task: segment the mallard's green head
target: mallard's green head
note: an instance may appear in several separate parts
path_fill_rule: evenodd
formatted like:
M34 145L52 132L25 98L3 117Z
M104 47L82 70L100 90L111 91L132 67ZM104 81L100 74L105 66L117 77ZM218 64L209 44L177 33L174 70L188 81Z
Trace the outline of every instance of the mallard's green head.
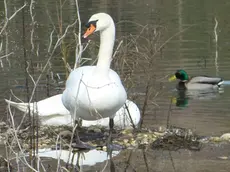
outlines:
M183 70L177 70L175 74L171 77L170 76L169 81L172 81L178 79L184 81L190 80L189 79L189 77L187 73Z

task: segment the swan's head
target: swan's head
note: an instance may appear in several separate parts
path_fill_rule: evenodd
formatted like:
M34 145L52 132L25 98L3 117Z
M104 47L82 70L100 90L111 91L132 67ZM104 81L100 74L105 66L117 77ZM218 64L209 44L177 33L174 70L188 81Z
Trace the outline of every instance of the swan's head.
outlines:
M98 31L102 31L109 27L112 22L113 24L113 20L110 15L109 15L105 13L99 13L92 15L87 24L86 25L87 29L83 36L85 38L86 38L93 33Z

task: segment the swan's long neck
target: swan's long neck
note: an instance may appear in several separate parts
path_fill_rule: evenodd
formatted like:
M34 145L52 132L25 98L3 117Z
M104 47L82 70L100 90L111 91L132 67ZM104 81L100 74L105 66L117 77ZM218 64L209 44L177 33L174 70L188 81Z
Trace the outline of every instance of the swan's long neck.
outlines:
M100 32L100 46L98 56L97 68L101 73L108 74L110 67L111 62L112 60L112 56L114 44L115 38L115 27L113 22L111 22L111 24L104 30Z

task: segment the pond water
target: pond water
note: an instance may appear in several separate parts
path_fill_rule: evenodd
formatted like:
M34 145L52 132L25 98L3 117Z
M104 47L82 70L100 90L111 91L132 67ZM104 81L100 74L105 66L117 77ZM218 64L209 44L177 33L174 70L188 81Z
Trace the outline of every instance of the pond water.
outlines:
M91 15L98 12L107 12L112 16L116 24L116 47L123 41L112 63L112 68L118 72L122 79L127 90L129 99L135 100L143 115L143 127L151 129L172 126L190 129L199 135L206 136L217 136L230 131L230 115L229 111L230 95L230 87L227 83L222 92L186 96L181 94L180 100L175 89L176 82L168 83L168 77L178 69L184 69L191 75L203 75L218 76L230 81L229 69L230 65L230 33L229 11L230 2L226 0L219 1L211 0L198 1L200 0L186 1L147 0L141 1L134 0L112 1L97 0L91 1L84 1L80 0L79 5L82 24L85 24ZM35 1L33 6L34 24L30 15L30 2L8 22L6 29L1 33L0 56L1 67L0 78L0 117L6 121L6 105L4 99L13 97L11 91L18 97L24 101L28 101L34 85L31 79L26 73L26 66L35 80L39 77L49 57L52 57L39 82L33 98L34 101L43 99L49 96L58 94L62 92L66 78L66 71L62 58L66 59L73 69L75 57L75 47L74 32L78 31L78 24L69 30L63 45L51 53L59 36L63 34L68 24L72 24L77 18L75 0L65 1ZM156 151L149 161L156 159L159 161L148 170L153 171L154 167L160 171L180 171L187 164L187 171L192 171L192 165L198 157L203 160L207 160L207 154L212 148L207 148L203 153L189 157L188 152L182 151L183 157L187 157L183 164L185 164L168 168L171 155L176 158L175 164L181 159L177 153L169 154L164 152ZM87 61L86 64L91 64L96 58L99 43L98 34L92 38L87 50L83 54L83 58L93 58ZM23 5L24 1L16 1L8 0L7 5L8 17ZM200 165L196 171L203 170L212 171L214 158L208 158L207 164L210 168ZM1 22L0 29L2 29L5 15L4 1L0 0L0 16ZM227 170L227 163L215 163L219 167ZM128 157L129 151L124 151L120 157ZM177 104L171 104L172 98L178 98ZM49 36L53 31L52 44ZM137 150L135 155L144 156ZM213 153L209 155L214 157L219 155ZM122 158L118 158L117 165ZM224 147L219 152L224 152ZM128 171L132 171L131 166Z

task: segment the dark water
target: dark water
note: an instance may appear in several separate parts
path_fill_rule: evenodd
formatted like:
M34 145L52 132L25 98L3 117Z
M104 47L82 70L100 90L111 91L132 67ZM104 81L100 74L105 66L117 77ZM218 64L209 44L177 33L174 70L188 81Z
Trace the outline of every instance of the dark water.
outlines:
M186 97L179 106L171 105L171 97L179 97L174 90L176 83L168 83L167 78L178 69L184 69L191 75L202 75L221 76L226 80L230 80L229 73L230 61L229 56L230 24L229 20L230 16L229 10L230 4L227 0L219 1L210 0L178 1L151 0L139 1L132 0L118 1L100 1L80 1L79 4L82 23L86 23L89 17L96 12L107 12L114 18L117 30L117 37L116 46L123 40L120 50L113 62L112 66L121 76L128 91L129 98L134 100L143 112L143 106L146 95L146 89L148 85L148 105L144 112L144 127L152 128L170 125L185 128L189 128L201 135L220 135L229 131L230 127L229 99L230 95L230 87L225 85L223 93L208 94ZM36 22L33 27L29 13L29 4L8 23L6 30L0 37L2 45L0 56L12 53L8 58L1 58L0 87L0 103L1 109L0 114L1 118L5 118L6 105L3 99L11 96L10 89L23 100L27 102L27 95L31 94L33 84L30 78L25 76L25 58L29 63L29 71L36 81L52 52L48 52L50 42L50 34L54 29L51 51L54 46L59 34L64 33L65 28L76 20L76 9L74 0L62 2L63 10L60 10L60 1L46 1L42 0L34 3L34 18ZM34 100L40 100L44 98L61 92L66 78L64 64L61 58L66 55L61 53L60 48L57 48L40 81L34 96ZM73 68L75 45L73 32L78 30L77 25L69 30L64 47L68 47L67 60ZM96 35L83 57L93 59L89 64L96 58L99 42ZM23 5L23 1L7 1L8 7L8 16L12 15L16 9ZM0 0L0 19L4 22L4 2ZM34 49L31 43L31 33L34 27L33 41ZM30 88L27 94L26 85L27 77ZM62 13L62 23L58 17ZM171 112L169 121L167 121L169 112Z

